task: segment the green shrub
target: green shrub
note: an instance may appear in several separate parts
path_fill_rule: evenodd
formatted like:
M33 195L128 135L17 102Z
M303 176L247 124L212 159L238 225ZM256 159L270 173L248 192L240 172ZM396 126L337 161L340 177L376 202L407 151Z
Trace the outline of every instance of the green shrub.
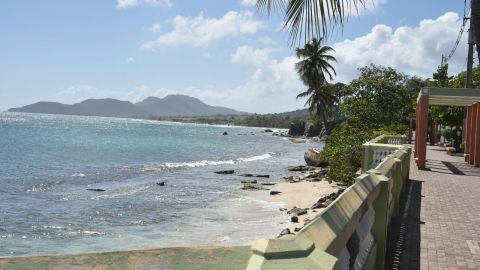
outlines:
M380 135L394 135L403 134L407 131L407 126L385 126L372 130L364 130L351 126L346 123L343 123L334 129L331 134L327 137L324 149L325 156L330 165L330 169L327 175L327 179L331 182L332 181L340 182L344 184L349 185L354 182L355 174L360 168L361 164L361 157L362 145L366 142Z
M287 133L291 136L303 136L305 132L305 128L306 122L302 120L297 120L296 118L290 125L289 132Z
M442 131L442 135L446 141L451 141L453 139L454 135L454 130L451 128L447 128Z

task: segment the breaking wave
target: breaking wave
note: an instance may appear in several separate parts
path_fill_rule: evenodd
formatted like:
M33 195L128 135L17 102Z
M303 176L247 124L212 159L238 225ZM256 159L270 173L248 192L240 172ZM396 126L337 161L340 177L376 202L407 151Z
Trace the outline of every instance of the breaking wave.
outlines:
M233 160L222 160L218 161L206 160L189 162L173 163L167 163L159 165L147 166L144 169L145 172L163 171L167 169L184 168L193 167L216 166L220 165L233 164L241 162L249 162L267 159L272 157L276 153L271 152L265 154L254 156L244 158L240 158Z

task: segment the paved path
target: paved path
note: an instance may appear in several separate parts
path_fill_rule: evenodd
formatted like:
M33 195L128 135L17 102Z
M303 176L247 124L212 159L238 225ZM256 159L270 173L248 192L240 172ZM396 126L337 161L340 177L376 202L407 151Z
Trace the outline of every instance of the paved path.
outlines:
M418 170L412 160L410 178L402 198L400 218L393 218L389 233L386 269L480 269L480 169L469 165L460 157L447 155L443 148L435 146L428 146L427 153L427 170Z

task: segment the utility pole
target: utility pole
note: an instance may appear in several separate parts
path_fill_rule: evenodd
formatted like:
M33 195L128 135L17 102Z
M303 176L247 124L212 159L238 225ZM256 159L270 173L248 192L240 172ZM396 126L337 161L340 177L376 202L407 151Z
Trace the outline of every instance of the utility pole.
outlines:
M466 88L472 88L473 86L473 74L472 76L473 68L473 52L475 43L474 41L473 22L472 24L471 14L470 16L470 23L468 33L468 48L467 67L467 71ZM471 0L472 4L473 0Z

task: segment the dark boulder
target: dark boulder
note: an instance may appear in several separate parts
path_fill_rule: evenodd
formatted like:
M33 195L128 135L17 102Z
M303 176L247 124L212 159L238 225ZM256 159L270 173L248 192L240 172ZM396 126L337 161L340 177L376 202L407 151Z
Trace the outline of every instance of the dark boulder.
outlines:
M248 177L252 177L255 175L247 173L242 173L244 174L239 174L239 176Z
M270 191L270 195L275 195L280 194L283 192L277 191Z
M314 149L308 149L308 150L304 155L305 163L306 161L307 165L317 167L324 167L328 166L328 163L325 158L322 152Z
M216 171L213 173L220 174L233 174L234 172L234 170L223 170L221 171Z
M282 230L279 235L278 237L281 237L285 235L291 234L290 230L287 228L283 230Z
M225 131L225 133L224 131L222 135L227 135L229 134Z
M265 131L263 131L268 133L273 132L273 130L269 129L265 129Z
M161 182L160 182L155 183L159 186L165 186L165 182L163 181Z
M294 207L292 209L287 212L287 214L292 215L298 216L302 215L307 214L307 209L300 208Z
M298 223L298 216L292 216L291 218L291 222Z
M241 189L246 190L267 190L267 189L255 184L245 183Z
M257 180L242 180L241 183L246 184L257 184Z
M308 166L300 165L298 166L294 166L288 167L288 170L291 171L301 171L301 172L314 170L316 169Z
M105 190L104 189L96 188L89 188L85 190L99 192L104 192Z
M271 176L269 175L256 175L256 177L261 178L268 178Z

